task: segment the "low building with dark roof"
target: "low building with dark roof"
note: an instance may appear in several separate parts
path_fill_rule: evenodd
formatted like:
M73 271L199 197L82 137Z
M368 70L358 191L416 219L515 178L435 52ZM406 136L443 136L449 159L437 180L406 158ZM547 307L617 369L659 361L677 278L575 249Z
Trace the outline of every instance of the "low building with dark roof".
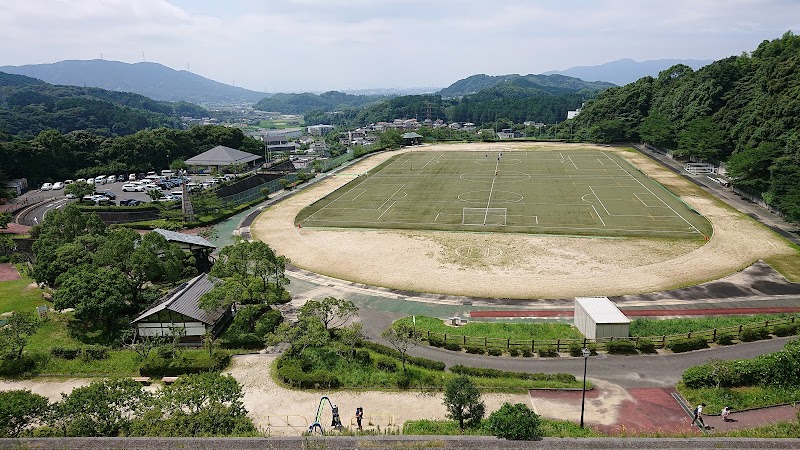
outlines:
M173 243L177 245L185 252L190 253L194 256L196 262L195 267L201 272L209 271L213 263L212 253L216 250L216 246L204 238L199 236L162 229L153 229L153 231L162 235L169 243Z
M207 332L211 332L216 338L222 333L232 320L233 314L231 306L222 307L212 311L207 311L199 307L199 299L217 284L223 281L211 277L207 274L202 274L174 289L159 301L135 318L131 323L136 328L137 336L144 337L150 337L173 336L176 331L183 334L182 342L199 342Z
M402 135L402 139L404 140L404 145L408 146L413 145L418 145L422 142L423 136L415 132L407 132Z
M252 166L255 161L264 157L257 155L220 145L186 160L185 163L194 171L206 171L221 170L222 168L238 164L242 164L246 167Z

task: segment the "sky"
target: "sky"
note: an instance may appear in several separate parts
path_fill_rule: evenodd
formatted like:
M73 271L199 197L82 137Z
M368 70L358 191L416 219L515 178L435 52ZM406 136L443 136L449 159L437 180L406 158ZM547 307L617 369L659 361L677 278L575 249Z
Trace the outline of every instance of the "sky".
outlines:
M156 62L229 84L264 92L293 92L387 88L445 87L472 74L529 74L631 58L639 61L655 59L718 59L754 50L760 42L800 30L800 0L789 0L419 0L0 0L0 65L40 64L72 59L103 59L127 62Z

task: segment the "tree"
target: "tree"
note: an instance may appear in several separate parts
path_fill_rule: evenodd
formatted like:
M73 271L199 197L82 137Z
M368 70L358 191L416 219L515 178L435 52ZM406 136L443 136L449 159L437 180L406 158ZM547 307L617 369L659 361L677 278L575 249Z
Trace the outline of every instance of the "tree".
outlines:
M73 194L76 198L81 199L85 196L91 194L95 191L95 187L85 182L80 181L67 185L64 189L64 194Z
M401 358L403 371L405 372L406 368L405 363L408 350L409 350L417 345L421 342L421 334L411 325L400 322L396 322L388 329L381 334L381 337L385 339L397 350L401 353Z
M8 228L8 224L12 221L13 217L13 215L9 212L7 212L3 211L5 212L0 212L0 229L6 229Z
M164 196L163 192L159 189L148 189L146 193L151 199L151 201L155 202L164 197Z
M268 345L274 345L281 342L288 342L291 347L291 352L297 354L302 355L307 347L322 347L330 341L330 335L321 321L318 317L305 315L299 317L298 323L293 326L286 322L282 322L271 334L267 335L265 340Z
M674 143L674 130L670 121L662 114L652 113L644 119L638 128L638 132L642 141L653 145L657 147L668 148L672 147Z
M122 272L117 269L99 268L95 270L80 268L64 280L54 296L54 307L59 310L69 308L75 308L75 317L88 325L102 325L106 332L112 333L117 330L124 320L124 314L129 304L130 294L130 288L128 280Z
M40 324L38 319L32 314L15 311L8 319L8 321L0 330L0 349L2 353L12 358L17 359L22 357L24 348L27 344L29 337L35 333Z
M192 205L194 210L197 215L203 215L216 212L223 207L223 204L214 191L208 190L203 190L192 194L191 197Z
M361 323L355 322L338 330L338 337L340 342L344 345L348 347L347 359L351 360L356 351L356 347L362 343L365 337L363 333L363 328Z
M12 391L0 391L0 437L18 437L26 428L42 420L45 416L49 409L49 403L47 398L27 390L14 390Z
M337 328L345 324L351 318L357 315L358 309L352 301L340 299L330 296L320 300L308 300L300 309L299 313L316 316L322 321L325 326L326 330Z
M459 422L459 427L463 431L466 425L471 427L479 424L485 413L485 405L481 400L481 394L470 378L466 376L462 375L449 380L445 385L444 402L448 412L448 417Z
M532 440L542 438L539 416L532 411L528 406L522 403L512 404L505 402L502 407L490 415L488 421L488 428L491 433L498 437L510 440Z
M17 247L15 242L13 238L9 235L5 234L0 234L0 257L9 256L15 251Z
M65 436L103 436L114 437L128 434L132 418L145 413L152 406L152 395L144 391L142 386L129 378L97 380L87 386L77 388L68 394L62 394L62 400L54 406L54 413L50 424L64 431Z
M724 136L722 131L718 125L713 121L711 117L704 117L691 121L685 129L678 134L678 147L675 153L678 156L690 155L699 157L705 160L718 158L721 154L724 146Z

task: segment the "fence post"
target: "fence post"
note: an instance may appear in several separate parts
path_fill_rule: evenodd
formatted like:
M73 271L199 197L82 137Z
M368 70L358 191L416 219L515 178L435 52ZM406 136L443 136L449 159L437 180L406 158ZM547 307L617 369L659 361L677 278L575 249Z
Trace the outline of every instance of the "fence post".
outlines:
M510 338L508 338L507 341L507 349L510 349Z
M426 330L427 334L427 339L430 340L430 331L428 330Z
M560 352L560 339L557 340L556 351L559 352Z
M484 337L484 346L485 348L488 347L488 341L487 337Z
M687 339L691 339L691 337L692 333L690 331L687 335Z
M531 342L531 352L535 352L535 340L532 339Z
M465 334L463 337L463 342L466 347L467 340L467 336Z
M662 341L661 348L664 349L666 345L666 335L662 335Z
M444 337L443 339L444 343L447 343L447 333L444 333Z
M740 337L741 331L742 333L743 326L744 325L740 324L738 330L737 338Z
M717 331L716 327L714 330L713 328L712 341L716 341Z

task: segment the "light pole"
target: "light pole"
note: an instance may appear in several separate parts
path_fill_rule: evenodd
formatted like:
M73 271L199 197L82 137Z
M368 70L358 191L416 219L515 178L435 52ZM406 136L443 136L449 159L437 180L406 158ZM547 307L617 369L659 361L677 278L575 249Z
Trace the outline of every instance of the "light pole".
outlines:
M584 358L584 368L583 381L582 398L581 409L580 428L583 429L584 427L584 413L585 403L586 383L586 379L587 367L588 359L591 354L590 350L586 348L582 348L581 351L582 355Z

